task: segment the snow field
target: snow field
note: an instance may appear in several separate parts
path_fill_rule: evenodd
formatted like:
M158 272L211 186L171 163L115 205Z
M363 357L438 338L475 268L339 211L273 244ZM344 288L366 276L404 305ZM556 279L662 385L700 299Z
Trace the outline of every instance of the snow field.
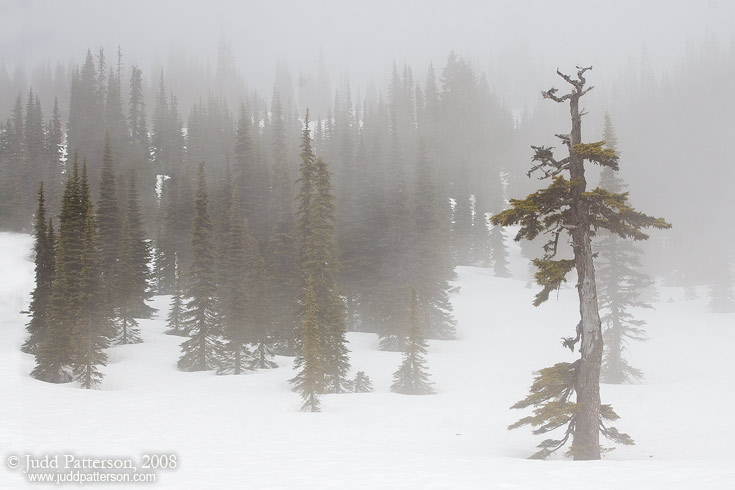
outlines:
M735 488L735 461L729 449L735 430L730 422L735 394L732 381L735 371L735 315L708 314L705 298L685 302L680 288L662 288L654 310L641 310L650 340L629 346L632 363L645 371L647 379L640 385L602 385L603 403L611 403L621 417L616 426L636 439L636 446L615 449L598 462L573 463L559 456L549 461L527 461L540 439L525 428L507 432L506 427L524 414L508 407L525 395L535 370L557 362L574 360L576 355L561 347L560 338L571 335L577 320L576 291L569 285L539 309L530 304L537 289L526 289L526 280L494 278L488 269L458 267L458 292L453 297L459 340L430 342L428 365L438 394L412 397L389 393L393 373L400 363L401 353L378 352L375 334L348 333L353 373L362 369L372 378L375 393L324 396L321 413L301 413L299 396L289 390L293 359L278 357L280 368L237 376L216 376L212 372L186 373L176 370L181 338L164 335L169 296L155 297L156 319L140 321L144 344L111 347L102 390L84 391L74 384L54 385L32 380L33 357L20 352L26 318L18 312L26 306L33 285L32 238L25 235L0 234L0 327L3 339L0 343L0 454L0 489L47 488L26 482L22 474L3 465L9 455L73 453L79 456L138 458L143 454L176 454L180 463L175 470L159 470L157 484L106 484L84 488L239 489L279 490L324 489L447 489L617 489L674 490ZM527 271L527 263L512 246L512 268L517 278Z

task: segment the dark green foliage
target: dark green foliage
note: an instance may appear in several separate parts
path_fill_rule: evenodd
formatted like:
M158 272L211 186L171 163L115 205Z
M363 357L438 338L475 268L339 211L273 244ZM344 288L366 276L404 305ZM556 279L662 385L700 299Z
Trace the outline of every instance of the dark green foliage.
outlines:
M83 192L82 178L79 174L78 161L75 155L72 171L69 173L62 202L54 275L47 313L48 317L46 332L40 341L36 353L36 366L30 375L40 380L55 383L71 381L71 374L67 368L71 365L74 352L74 329L81 316L83 306L81 284L84 227L89 196Z
M117 266L118 271L114 283L114 298L117 333L117 344L132 344L142 342L139 326L134 313L139 293L135 279L134 241L131 234L129 219L127 213L124 216L119 238L119 250Z
M427 370L425 358L428 346L419 323L419 306L416 289L412 289L411 298L407 341L402 364L394 374L394 381L391 387L391 391L402 394L417 395L424 395L434 393L429 380L430 376Z
M112 301L115 294L114 288L116 281L115 277L118 271L117 263L120 252L120 234L121 220L116 193L115 170L113 166L113 158L109 132L105 137L99 194L96 219L100 252L100 263L104 280L104 286L108 301Z
M108 345L112 331L110 321L110 309L102 283L103 278L95 225L85 163L80 177L76 156L73 167L68 179L63 198L54 275L47 313L47 326L36 351L36 366L31 374L38 379L52 383L68 382L73 377L79 381L84 388L92 388L98 385L103 377L99 367L105 365L107 358L104 350Z
M76 320L73 330L73 338L74 350L72 361L73 376L84 388L89 389L97 387L101 383L103 376L99 367L107 365L107 356L104 351L109 345L109 341L112 331L109 310L102 285L102 273L96 236L95 220L93 215L91 202L87 201L87 209L83 228L80 279L79 287L81 308L79 316Z
M204 163L199 168L198 188L194 203L195 212L191 234L191 247L192 257L187 292L186 311L184 319L184 326L189 338L181 345L182 354L178 362L178 368L187 371L201 371L216 368L223 345L220 340L221 326L217 313L216 295L217 291L216 276L212 239L212 224L209 216Z
M41 341L45 334L48 320L48 306L51 290L54 271L55 240L52 222L46 220L46 211L43 181L38 190L38 205L35 216L34 230L35 240L34 248L35 278L35 287L31 295L31 301L28 311L30 320L26 327L28 336L21 349L25 353L35 354Z

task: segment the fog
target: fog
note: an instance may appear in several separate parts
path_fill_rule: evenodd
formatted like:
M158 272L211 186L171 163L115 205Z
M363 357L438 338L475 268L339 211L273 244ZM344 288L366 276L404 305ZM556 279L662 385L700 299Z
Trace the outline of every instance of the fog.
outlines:
M219 43L223 36L231 41L233 56L249 87L270 92L277 59L288 64L293 74L314 70L321 52L333 77L347 72L354 83L363 85L373 80L380 81L389 74L391 61L424 69L429 62L442 63L451 49L471 59L479 70L486 72L503 97L518 103L535 103L538 90L552 79L555 66L596 65L596 80L614 76L645 47L655 70L666 70L687 46L700 45L712 36L729 45L732 38L735 7L732 2L713 0L669 1L664 0L607 2L591 1L459 1L417 0L396 2L388 0L365 2L326 0L303 2L278 0L265 2L218 1L202 2L166 0L151 2L142 0L101 2L78 0L59 2L5 0L0 7L0 58L8 67L23 66L29 68L41 62L80 60L86 50L104 47L111 53L121 45L129 62L147 69L165 63L174 54L190 56L203 62L214 61Z
M164 488L251 485L260 488L483 488L496 481L504 488L637 488L730 488L733 470L725 458L735 429L721 423L731 415L735 341L735 156L735 0L364 0L208 0L0 0L0 326L7 341L0 344L0 407L0 440L8 470L49 469L47 449L64 448L84 457L94 447L119 456L134 454L183 465L166 467ZM540 459L572 441L567 457L614 461L564 468L523 462L532 439L505 430L531 424L536 435L567 429L537 446ZM598 431L621 450L610 455L596 441ZM49 388L49 383L102 390L92 397L82 390ZM535 415L513 422L508 406ZM703 348L692 348L691 338L717 339ZM621 431L606 424L618 418L609 402L621 411ZM43 472L17 471L15 477L32 479ZM298 408L322 415L295 417ZM531 393L519 401L534 376Z

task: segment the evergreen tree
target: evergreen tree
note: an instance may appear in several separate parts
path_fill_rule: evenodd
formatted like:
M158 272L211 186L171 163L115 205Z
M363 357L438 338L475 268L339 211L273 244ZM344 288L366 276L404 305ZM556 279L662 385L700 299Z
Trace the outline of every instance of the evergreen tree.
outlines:
M54 98L54 104L51 117L46 133L46 146L45 150L47 165L47 169L43 177L46 186L47 200L55 206L61 201L61 197L63 184L60 161L62 157L63 145L63 131L59 106L57 98Z
M54 270L54 240L52 222L46 220L46 212L43 181L38 190L38 205L35 217L34 231L35 239L34 251L35 275L35 287L31 295L31 301L28 311L30 320L26 327L29 335L21 349L25 353L35 354L41 341L45 334L48 320L47 315L48 304L51 293L51 289Z
M178 368L187 371L200 371L216 368L222 349L221 336L221 326L217 313L217 297L216 273L212 240L212 224L209 216L204 163L199 166L198 186L194 204L195 213L191 233L191 247L192 255L187 292L186 312L184 318L184 326L189 337L181 346L182 355L178 362Z
M96 237L95 220L92 211L91 201L87 200L82 239L82 246L80 280L79 288L81 304L80 314L75 323L73 333L74 352L72 362L73 375L83 388L90 389L96 387L101 383L103 376L99 368L107 364L107 356L104 351L109 345L109 338L111 333L109 311L101 283L102 275Z
M416 289L411 289L411 295L410 312L409 317L408 336L402 364L394 374L394 381L391 387L391 391L402 394L421 395L434 393L429 380L430 376L427 371L425 358L428 346L419 323L419 307Z
M147 149L148 145L148 140L145 107L142 84L142 70L134 65L132 68L130 83L130 92L128 122L133 143Z
M4 131L0 132L0 155L2 166L3 178L0 182L3 198L0 202L0 216L9 228L20 231L26 229L26 217L29 211L28 203L30 177L26 147L24 116L22 100L18 95L12 113L5 126Z
M72 75L69 108L69 117L67 125L67 146L81 155L85 155L92 166L88 170L92 182L99 182L99 168L97 164L102 161L100 142L104 141L105 129L103 96L104 92L100 87L99 73L92 54L88 49L82 68L75 68Z
M353 382L353 389L355 393L367 393L373 391L373 387L372 382L369 377L362 371L358 371Z
M269 369L277 367L274 357L274 348L275 336L273 330L272 309L268 296L268 279L264 260L261 254L257 240L248 233L246 227L244 242L247 260L247 272L248 288L247 303L249 311L248 316L250 323L250 339L253 349L250 367L254 369Z
M547 300L550 293L559 288L569 271L576 269L578 281L577 286L581 318L576 330L576 336L564 340L564 345L572 350L579 341L580 358L572 364L563 363L551 368L553 376L539 375L528 396L513 407L535 406L535 416L524 418L509 428L530 424L538 428L535 433L544 433L565 426L565 435L560 439L549 439L539 444L541 450L534 456L542 458L562 447L572 435L571 455L577 460L600 459L599 433L616 443L633 444L632 438L605 424L617 417L610 406L601 405L599 387L603 342L591 242L595 230L606 229L624 238L646 239L647 235L640 229L648 227L667 228L671 226L662 219L650 217L633 209L627 202L627 193L614 193L598 188L587 192L584 164L586 160L614 170L618 170L618 157L612 149L603 148L604 142L583 144L581 138L581 117L578 100L592 88L585 88L586 80L584 75L591 67L578 69L576 79L556 71L572 88L571 92L559 97L555 87L543 93L543 97L559 103L569 101L572 126L570 134L557 135L569 151L569 156L557 162L550 147L534 147L533 167L528 173L541 172L541 178L553 178L551 184L521 200L511 199L511 208L492 217L493 224L506 226L521 224L515 240L533 239L543 232L550 232L551 238L544 247L544 257L533 260L537 268L536 279L543 288L533 303L537 306ZM571 236L574 259L556 259L559 238L566 233ZM569 389L546 385L554 380L571 378L572 382L565 384L576 392L576 404L569 401Z
M489 240L491 253L490 257L494 274L497 277L502 277L506 278L511 276L508 259L508 252L505 243L505 237L501 227L494 225L490 231L490 236Z
M320 412L320 404L319 395L325 391L325 373L320 343L319 307L313 279L308 275L306 282L306 287L303 293L302 314L302 323L300 327L300 348L294 362L294 368L299 373L290 381L294 386L294 390L300 393L303 401L301 411Z
M228 229L225 237L222 269L220 301L221 320L223 325L224 341L224 346L218 372L222 374L241 374L248 369L248 362L251 356L247 346L251 334L250 329L252 325L249 317L251 313L252 302L250 286L248 279L248 258L246 249L248 236L241 210L241 205L236 193L228 213Z
M81 316L82 304L81 278L83 247L83 237L87 204L89 197L84 195L83 186L79 172L77 155L75 155L72 170L69 174L63 196L56 250L55 267L48 307L48 318L46 332L40 340L36 354L36 365L31 374L35 378L46 382L61 383L70 381L72 378L68 368L71 364L74 353L73 339L75 326Z
M100 252L100 265L104 280L103 285L109 302L115 294L114 288L116 280L115 276L118 271L117 264L120 251L120 216L116 192L115 171L113 165L113 159L109 133L105 137L105 141L99 189L99 196L96 219Z
M301 372L291 381L305 400L305 407L315 412L314 396L319 393L330 392L339 393L344 391L347 383L346 374L349 369L348 353L345 336L346 330L344 315L344 306L337 287L338 259L335 237L335 212L329 172L323 160L315 157L312 147L307 113L302 137L300 191L298 198L298 230L300 241L300 259L302 278L302 287L300 301L300 329L297 341L297 356L294 367ZM321 390L313 394L309 391L317 388Z
M339 272L339 258L335 236L335 210L329 171L326 164L320 157L315 160L315 193L312 203L311 219L309 239L304 265L308 275L314 273L320 307L322 326L324 335L326 388L329 392L340 393L345 391L347 380L346 376L349 369L349 352L347 348L344 304L337 283L337 276Z
M599 232L594 244L598 250L597 261L597 281L603 331L604 350L601 373L601 381L617 384L643 378L643 373L629 364L623 356L628 341L640 341L646 339L643 327L645 321L635 318L630 310L634 308L652 308L643 298L644 291L653 285L653 281L641 271L640 249L627 240L622 239L614 233L603 229ZM600 184L601 188L612 193L622 193L627 186L623 181L611 168L607 167L602 170ZM605 115L603 137L607 147L617 153L617 141L610 117Z
M448 295L449 288L448 279L453 275L449 231L449 205L439 197L436 187L433 164L429 161L422 143L419 152L418 172L415 189L411 223L409 230L411 248L409 259L411 270L411 283L416 285L417 293L422 299L423 307L419 319L422 330L427 337L439 339L453 339L456 334L456 323L452 314L452 308Z
M271 200L272 220L273 226L264 253L269 274L268 295L272 309L273 322L277 339L276 348L282 355L294 355L294 318L292 306L297 299L299 283L297 239L293 221L294 209L294 200L292 184L294 179L289 161L286 137L286 124L277 91L274 95L271 123L271 154L273 162L273 171Z
M182 285L180 266L177 260L174 257L175 277L175 281L166 325L168 329L166 333L172 335L178 335L182 336L186 335L184 324L184 293Z
M117 326L117 344L123 344L142 343L139 326L134 314L138 292L135 280L134 241L131 234L130 223L127 213L125 214L120 232L120 237L118 265L118 273L115 279L114 293L115 314Z
M125 215L128 222L129 242L131 258L131 311L133 316L137 318L150 318L156 310L147 304L153 294L150 286L151 272L149 266L151 255L150 243L145 236L142 214L138 196L136 174L133 170L128 186Z

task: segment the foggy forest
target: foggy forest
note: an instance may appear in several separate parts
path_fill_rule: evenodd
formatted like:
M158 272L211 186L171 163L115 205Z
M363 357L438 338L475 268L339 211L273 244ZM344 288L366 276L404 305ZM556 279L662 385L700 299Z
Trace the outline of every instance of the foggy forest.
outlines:
M0 3L0 323L1 456L0 489L69 483L106 487L206 488L507 489L729 488L735 476L731 456L735 328L735 162L728 146L735 134L735 3L722 0L627 1L336 1L70 1L10 0Z

